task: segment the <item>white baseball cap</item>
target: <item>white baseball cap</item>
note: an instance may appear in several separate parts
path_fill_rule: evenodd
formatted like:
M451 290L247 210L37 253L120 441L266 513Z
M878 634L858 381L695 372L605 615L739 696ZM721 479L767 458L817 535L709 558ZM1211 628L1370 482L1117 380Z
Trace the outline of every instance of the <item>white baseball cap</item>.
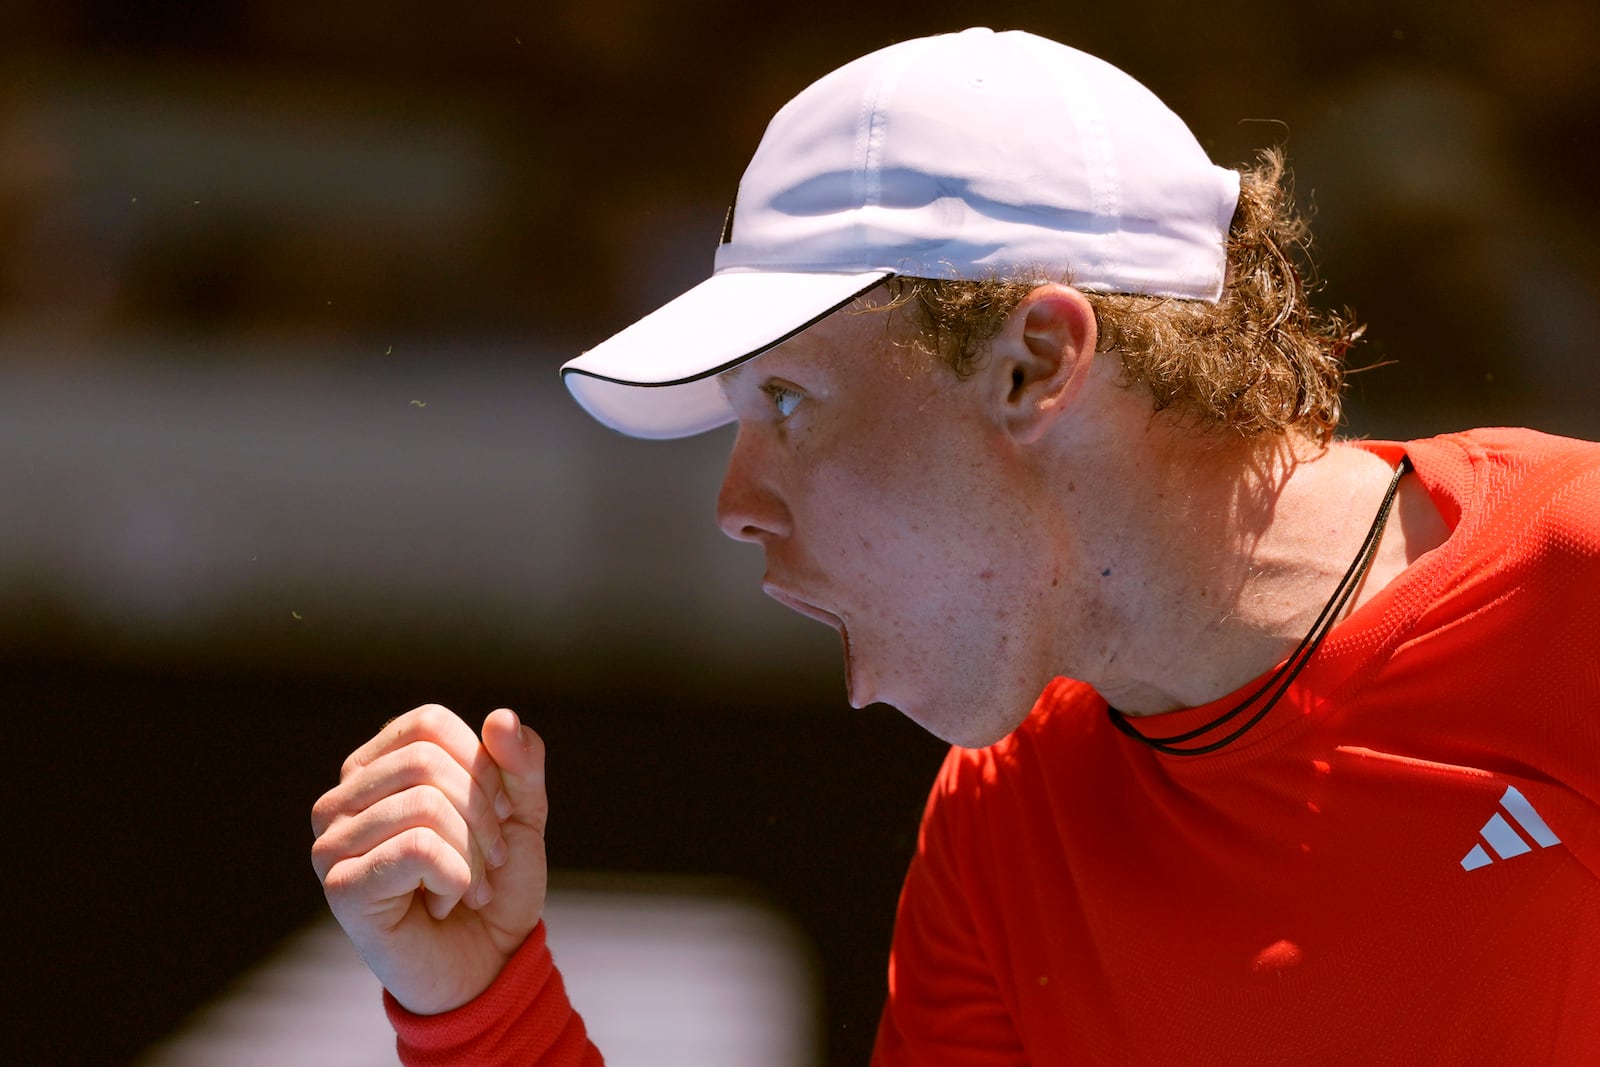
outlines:
M1117 68L1086 53L1021 31L979 29L901 42L855 60L809 86L775 115L743 176L709 279L562 367L563 380L580 404L604 424L636 437L671 438L702 432L734 420L715 377L794 336L894 275L928 278L1015 277L1019 270L1070 281L1080 289L1216 301L1222 290L1227 232L1238 198L1239 174L1212 164L1186 125L1150 91Z

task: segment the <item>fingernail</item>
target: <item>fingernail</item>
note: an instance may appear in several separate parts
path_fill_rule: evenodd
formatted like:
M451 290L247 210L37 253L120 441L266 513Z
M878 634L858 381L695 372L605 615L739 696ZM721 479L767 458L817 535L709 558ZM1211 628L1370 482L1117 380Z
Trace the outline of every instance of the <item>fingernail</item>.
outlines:
M492 899L493 895L492 888L486 878L479 885L477 893L477 908L482 908L488 905Z
M512 803L507 795L503 792L497 794L494 801L494 809L498 818L502 822L509 818L512 812Z
M504 865L508 857L508 848L503 838L498 838L488 851L487 860L489 868L498 868Z

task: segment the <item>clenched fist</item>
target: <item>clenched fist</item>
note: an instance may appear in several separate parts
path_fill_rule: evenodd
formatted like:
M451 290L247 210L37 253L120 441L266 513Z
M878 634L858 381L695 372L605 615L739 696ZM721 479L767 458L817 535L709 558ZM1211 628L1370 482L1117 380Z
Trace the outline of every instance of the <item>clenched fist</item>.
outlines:
M416 1014L436 1014L465 1004L486 989L539 921L545 903L548 875L544 836L548 810L542 741L508 709L489 714L480 736L454 713L437 705L425 705L393 720L345 761L338 784L313 806L313 862L333 913L371 969L400 1004Z

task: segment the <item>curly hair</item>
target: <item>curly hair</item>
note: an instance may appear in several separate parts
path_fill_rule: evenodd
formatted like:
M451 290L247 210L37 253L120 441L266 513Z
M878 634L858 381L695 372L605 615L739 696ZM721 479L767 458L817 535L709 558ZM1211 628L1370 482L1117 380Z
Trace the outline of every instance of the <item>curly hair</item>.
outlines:
M1262 151L1256 165L1242 169L1239 201L1229 228L1223 291L1217 303L1127 294L1084 292L1096 312L1100 351L1115 350L1123 360L1123 385L1143 384L1150 391L1157 411L1169 411L1197 428L1226 428L1245 438L1296 430L1326 445L1341 420L1346 352L1363 332L1347 315L1315 309L1308 302L1306 277L1310 275L1309 221L1295 209L1291 183L1282 152L1275 148ZM975 370L986 346L1010 313L1038 282L1030 279L930 279L899 277L889 280L890 307L912 306L926 331L923 344L964 378Z

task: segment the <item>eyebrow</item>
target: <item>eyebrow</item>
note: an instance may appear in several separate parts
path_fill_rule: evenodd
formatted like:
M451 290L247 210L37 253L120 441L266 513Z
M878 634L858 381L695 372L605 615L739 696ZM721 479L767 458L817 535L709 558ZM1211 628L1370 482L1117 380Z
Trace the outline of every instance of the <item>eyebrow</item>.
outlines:
M748 374L753 366L768 355L777 351L780 346L776 346L764 350L723 371L715 376L725 396L731 386L736 386Z
M730 399L730 389L737 386L739 381L754 361L752 357L722 372L715 376L719 390L725 400Z

